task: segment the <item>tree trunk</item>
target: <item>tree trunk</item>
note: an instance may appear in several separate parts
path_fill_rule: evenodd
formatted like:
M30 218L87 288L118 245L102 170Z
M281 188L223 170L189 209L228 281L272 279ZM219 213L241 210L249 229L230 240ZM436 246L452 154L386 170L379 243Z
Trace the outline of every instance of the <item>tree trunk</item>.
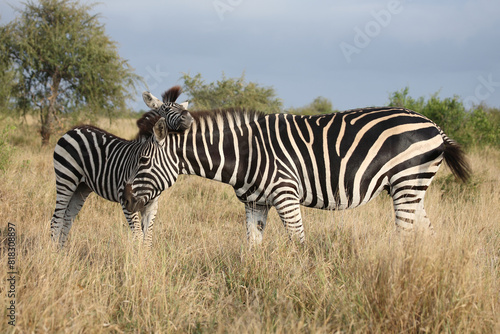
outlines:
M42 106L41 111L41 128L42 146L49 145L50 137L53 132L56 110L56 103L58 92L58 88L61 80L56 70L56 72L52 75L51 95L48 99L49 104L46 112Z
M48 145L50 140L50 137L53 131L54 115L49 106L49 108L44 110L42 107L41 111L42 115L41 116L42 123L41 125L41 129L40 134L41 132L42 142L41 141L42 146L44 146ZM47 114L43 115L44 111Z

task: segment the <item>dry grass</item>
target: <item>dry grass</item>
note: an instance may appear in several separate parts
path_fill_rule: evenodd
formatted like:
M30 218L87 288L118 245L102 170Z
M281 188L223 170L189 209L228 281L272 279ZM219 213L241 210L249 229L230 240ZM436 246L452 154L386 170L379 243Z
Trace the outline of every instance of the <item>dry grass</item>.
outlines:
M415 234L405 238L394 232L392 206L388 197L381 196L365 207L354 210L335 212L303 209L307 244L303 247L289 243L276 212L271 211L262 247L249 252L246 242L243 205L237 201L231 187L195 177L181 177L175 186L161 197L153 249L149 254L134 246L119 205L92 195L75 221L65 250L57 252L51 249L49 223L55 203L55 190L51 149L39 149L37 137L22 141L13 132L12 139L20 143L5 174L0 176L0 203L2 239L8 222L15 223L17 231L16 327L8 325L6 308L11 300L6 295L7 253L1 252L0 289L1 320L0 332L68 332L72 333L143 332L276 332L280 333L309 332L451 332L499 333L500 326L500 152L492 149L469 154L475 173L472 183L464 186L453 182L445 168L440 171L426 198L427 211L437 233L430 239ZM109 130L130 139L134 131L134 121L122 121Z

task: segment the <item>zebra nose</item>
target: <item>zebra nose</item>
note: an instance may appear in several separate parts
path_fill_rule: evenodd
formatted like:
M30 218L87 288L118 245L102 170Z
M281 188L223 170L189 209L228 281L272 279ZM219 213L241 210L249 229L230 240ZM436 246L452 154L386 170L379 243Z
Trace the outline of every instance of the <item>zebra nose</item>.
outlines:
M136 199L138 198L133 194L132 184L128 183L125 186L124 191L122 197L122 202L126 209L130 212L136 212L142 210L144 206L144 200L140 199Z
M138 199L134 196L130 198L124 198L123 200L123 204L128 211L131 212L137 212L142 211L145 205L145 203L143 199Z
M181 122L179 123L178 130L182 131L188 129L191 125L193 123L193 119L191 115L188 111L183 111L181 118Z

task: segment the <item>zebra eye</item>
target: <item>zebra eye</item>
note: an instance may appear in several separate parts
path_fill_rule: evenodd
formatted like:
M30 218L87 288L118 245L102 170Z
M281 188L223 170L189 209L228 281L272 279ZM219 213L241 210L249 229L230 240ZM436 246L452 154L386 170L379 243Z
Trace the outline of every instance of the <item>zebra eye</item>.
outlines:
M149 157L145 156L142 156L139 161L141 165L142 164L147 164L149 161Z

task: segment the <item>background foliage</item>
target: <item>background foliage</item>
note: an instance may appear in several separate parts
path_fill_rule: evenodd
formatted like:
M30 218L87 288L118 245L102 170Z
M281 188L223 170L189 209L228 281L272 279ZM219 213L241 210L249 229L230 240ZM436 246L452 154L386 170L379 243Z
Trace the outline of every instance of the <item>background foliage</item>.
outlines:
M135 86L141 79L119 55L116 43L110 40L99 20L99 15L90 15L93 5L81 5L78 1L62 0L41 0L37 2L27 1L19 11L19 17L0 28L0 114L10 116L16 124L17 115L36 114L43 144L47 144L53 132L57 135L75 123L95 121L97 116L118 114L133 117L137 115L126 110L125 101L135 93ZM411 97L407 87L389 95L388 105L412 109L430 118L452 138L467 147L500 146L500 110L482 104L467 109L459 96L441 98L438 91L429 97ZM301 115L314 115L338 112L327 98L319 96L306 106L284 109L283 104L273 87L263 87L257 83L246 81L244 74L237 78L229 78L223 74L220 80L206 83L200 73L193 76L184 73L181 77L185 92L190 99L192 110L234 107L253 109L268 113L286 112ZM21 131L23 125L13 124Z
M222 73L222 79L211 83L205 83L200 73L192 77L188 74L183 74L182 78L185 93L189 96L190 102L194 104L190 109L195 109L200 110L232 107L252 109L262 111L266 113L275 113L282 111L282 101L276 95L274 88L270 87L260 87L257 83L251 82L246 82L244 74L238 78L228 78Z
M85 113L105 112L110 113L124 108L126 99L130 97L130 91L139 79L125 60L119 56L117 46L105 33L104 26L99 22L98 15L91 15L92 5L81 5L78 1L62 0L41 0L37 2L27 1L22 9L17 9L19 16L11 22L2 27L0 68L10 69L0 77L1 82L8 82L8 87L0 89L0 106L8 104L13 96L18 110L24 114L35 113L40 117L40 133L42 137L42 144L48 144L50 137L54 130L55 121L60 113L84 108Z
M470 110L466 110L463 102L459 96L444 98L442 99L438 97L438 92L432 95L426 100L424 97L414 98L409 95L409 87L403 89L390 94L388 106L404 107L420 113L432 120L443 129L446 134L466 147L472 147L489 145L500 147L500 109L496 108L491 108L484 105L473 106Z
M334 109L331 101L326 98L320 96L316 98L311 103L305 106L296 108L290 108L285 111L289 113L301 115L308 115L327 114L339 111Z

